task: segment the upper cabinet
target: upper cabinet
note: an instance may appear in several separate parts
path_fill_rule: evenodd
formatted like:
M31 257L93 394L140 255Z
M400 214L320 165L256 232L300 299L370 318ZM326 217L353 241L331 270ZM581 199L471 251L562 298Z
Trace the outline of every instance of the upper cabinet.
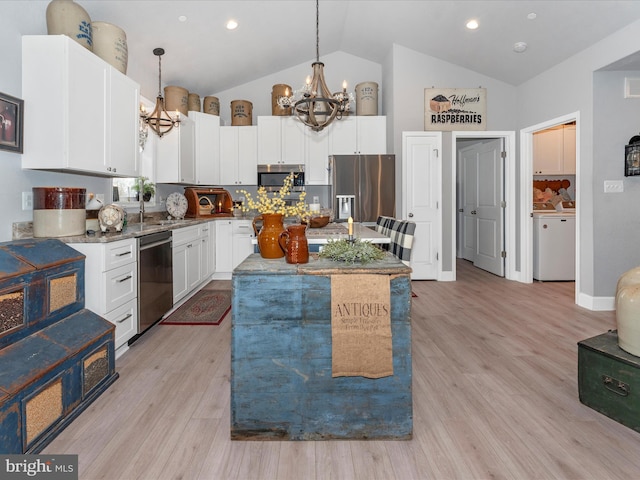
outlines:
M257 185L258 141L258 126L220 126L220 184L225 185Z
M575 174L576 168L576 128L575 124L570 124L566 125L560 125L549 129L534 133L533 138L533 171L534 175L558 175Z
M386 138L386 116L347 116L341 120L337 120L332 123L330 127L330 152L332 155L341 154L380 154L387 153Z
M171 131L159 139L157 151L157 171L156 182L161 183L175 183L199 185L213 185L219 183L220 177L220 153L219 149L220 133L220 118L213 115L190 111L188 116L181 116L181 122Z
M134 177L139 175L138 154L139 85L85 48L64 35L45 35L41 36L23 36L22 41L22 95L25 102L24 129L29 140L25 144L22 159L22 168L53 170L67 170L113 177Z
M181 116L179 124L170 131L159 138L157 145L156 172L156 183L164 183L195 184L196 167L195 164L195 128L194 121L189 117L185 116Z

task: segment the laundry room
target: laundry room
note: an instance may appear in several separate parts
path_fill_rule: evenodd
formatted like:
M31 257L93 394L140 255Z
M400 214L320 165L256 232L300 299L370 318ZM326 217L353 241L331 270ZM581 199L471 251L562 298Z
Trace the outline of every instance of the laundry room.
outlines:
M533 279L540 281L575 281L576 219L576 122L570 122L533 133L533 201L532 205L533 225Z

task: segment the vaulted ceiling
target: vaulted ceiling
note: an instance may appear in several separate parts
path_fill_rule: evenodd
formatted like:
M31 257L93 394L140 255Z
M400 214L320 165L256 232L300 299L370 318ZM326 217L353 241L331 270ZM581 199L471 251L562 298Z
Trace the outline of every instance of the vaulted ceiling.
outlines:
M320 57L336 51L342 51L380 64L395 43L514 85L524 82L640 18L640 1L429 1L383 0L320 0L319 41ZM171 1L167 0L78 0L94 20L110 22L123 28L127 35L129 54L128 74L142 84L143 94L152 98L157 92L157 59L152 52L155 47L163 47L166 52L162 60L163 84L177 84L203 95L218 92L284 69L316 60L316 5L314 0ZM21 34L46 34L45 13L48 1L32 0L4 1L0 5L1 12L15 17ZM478 19L479 29L469 31L464 25L471 18ZM528 48L522 53L516 53L513 48L516 42L525 42ZM225 23L232 18L240 24L236 30L226 30Z

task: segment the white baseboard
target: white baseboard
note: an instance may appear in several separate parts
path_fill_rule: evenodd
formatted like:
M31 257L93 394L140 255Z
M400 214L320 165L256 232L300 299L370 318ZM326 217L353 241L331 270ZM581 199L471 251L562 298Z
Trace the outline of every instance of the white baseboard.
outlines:
M615 311L615 297L594 297L583 293L579 293L578 298L578 305L584 308L594 311Z

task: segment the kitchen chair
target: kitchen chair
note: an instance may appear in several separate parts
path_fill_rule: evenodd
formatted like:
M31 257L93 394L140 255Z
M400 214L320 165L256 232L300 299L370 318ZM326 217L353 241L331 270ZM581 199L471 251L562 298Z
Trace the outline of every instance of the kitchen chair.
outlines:
M409 266L412 246L416 225L414 221L398 220L391 217L379 216L376 223L376 231L390 237L391 241L388 245L383 244L383 248L387 249L398 258L406 265Z

